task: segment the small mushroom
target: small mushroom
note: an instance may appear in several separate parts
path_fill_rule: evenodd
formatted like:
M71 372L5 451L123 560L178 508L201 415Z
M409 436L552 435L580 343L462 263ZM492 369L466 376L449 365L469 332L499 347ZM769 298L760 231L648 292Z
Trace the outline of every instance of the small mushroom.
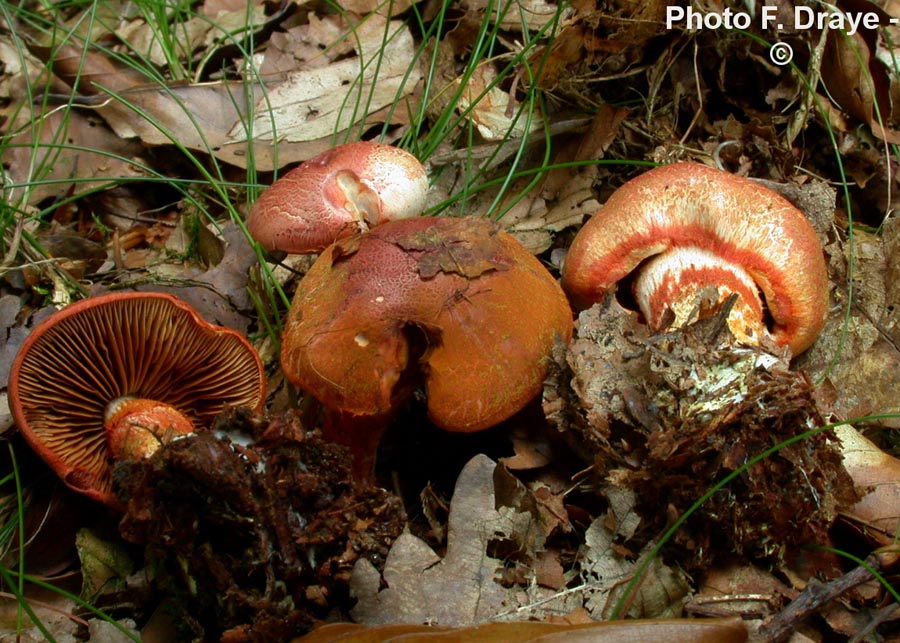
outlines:
M246 224L251 236L269 250L300 254L320 252L335 240L388 221L420 215L424 208L428 185L425 169L414 156L394 146L366 141L359 141L338 146L303 163L280 178L263 192L252 208Z
M601 300L612 287L635 271L633 292L638 307L651 328L660 329L674 317L675 326L687 322L702 295L712 287L719 291L712 309L736 292L738 296L727 323L738 339L757 343L765 333L797 355L813 343L824 325L828 302L828 282L822 249L817 235L806 217L786 199L753 181L695 163L683 162L654 168L619 187L576 235L564 263L562 286L578 309Z
M488 428L512 416L540 393L555 340L570 340L573 318L563 291L541 262L495 223L483 219L418 217L388 223L339 241L324 251L298 286L283 335L281 362L286 378L315 397L335 415L325 429L327 437L350 445L363 472L373 463L375 447L388 417L420 386L426 392L428 413L435 425L448 431L470 432Z
M189 433L228 407L245 406L260 410L265 398L265 373L257 353L238 332L207 323L190 306L168 294L129 292L104 295L75 303L50 316L30 333L14 360L8 384L10 406L17 425L27 442L71 488L112 506L119 505L112 491L110 460L148 457L164 442Z

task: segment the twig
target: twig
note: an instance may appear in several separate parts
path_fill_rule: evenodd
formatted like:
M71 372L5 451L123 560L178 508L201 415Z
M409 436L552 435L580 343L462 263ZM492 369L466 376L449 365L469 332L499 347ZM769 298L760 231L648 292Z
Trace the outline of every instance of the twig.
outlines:
M22 232L24 225L24 218L18 221L14 229L7 253L0 262L0 267L5 267L12 266L18 251L20 245Z
M876 611L868 624L859 631L851 638L849 643L857 643L861 641L868 640L867 637L874 632L879 625L888 620L896 618L900 609L895 602Z
M797 626L822 607L854 587L873 579L881 564L878 555L869 555L864 564L855 568L846 574L826 583L811 578L805 590L784 609L776 614L759 628L756 639L757 643L776 643L787 639Z

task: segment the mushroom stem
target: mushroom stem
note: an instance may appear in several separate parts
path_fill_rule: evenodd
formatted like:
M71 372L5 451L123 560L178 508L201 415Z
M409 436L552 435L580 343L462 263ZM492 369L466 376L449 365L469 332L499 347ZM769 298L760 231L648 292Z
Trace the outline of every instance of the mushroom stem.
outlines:
M124 459L137 460L149 457L162 445L172 441L179 436L188 435L194 432L194 424L185 414L169 404L148 399L125 396L114 400L108 405L104 415L104 425L107 441L111 455L115 461Z
M725 260L713 253L698 247L688 246L672 249L651 259L638 273L634 285L634 293L638 306L649 325L657 331L665 326L680 327L697 318L703 318L715 313L733 292L739 295L727 318L727 323L735 338L746 343L757 343L761 336L768 333L764 322L763 307L758 289L751 275L739 265ZM671 319L668 310L675 316Z
M370 227L379 223L382 216L379 194L365 184L356 173L348 170L343 170L336 173L333 181L325 184L322 191L325 201L336 211L348 214L351 218L352 224L348 226L348 230L364 232Z
M381 440L390 422L396 414L378 415L373 416L355 415L337 410L329 410L326 414L321 431L324 439L347 447L351 454L353 463L352 472L354 479L361 482L370 482L374 480L377 451Z

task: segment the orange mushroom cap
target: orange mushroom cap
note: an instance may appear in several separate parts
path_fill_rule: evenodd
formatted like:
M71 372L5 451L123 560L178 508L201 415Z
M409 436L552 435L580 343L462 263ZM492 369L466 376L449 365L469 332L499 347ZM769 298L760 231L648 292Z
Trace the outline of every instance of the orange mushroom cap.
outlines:
M321 255L298 286L283 337L281 363L287 378L322 402L327 408L352 416L377 416L391 413L417 385L425 388L430 419L438 426L448 431L467 432L488 428L513 415L540 393L555 339L572 337L572 315L564 293L545 267L515 239L492 222L481 219L420 217L386 223L365 234L338 241Z
M113 447L139 457L146 453L137 434L107 436L119 426L131 433L139 424L159 424L158 431L186 432L194 425L204 424L228 407L246 406L259 410L265 401L265 375L259 355L238 332L207 323L188 305L169 294L130 292L104 295L77 302L50 316L30 333L14 360L8 384L10 406L17 425L26 440L68 486L101 502L117 506L112 490L110 459ZM132 404L131 398L154 402L150 404ZM178 411L185 416L186 425L177 418Z
M828 305L828 281L821 243L807 218L785 198L749 179L695 163L684 162L658 167L634 178L615 191L600 210L577 233L564 263L562 285L575 306L582 309L603 298L614 285L652 258L675 251L684 256L684 248L703 258L689 261L685 279L694 286L704 282L742 295L741 311L763 309L751 300L745 283L752 281L772 321L768 330L762 318L754 322L778 343L789 346L795 355L811 346L823 327ZM638 285L637 300L650 325L658 325L667 307L676 305L669 295L687 297L677 269ZM730 266L722 271L719 263Z
M338 239L388 221L420 215L424 208L428 185L425 169L415 157L401 149L390 145L363 141L338 146L303 163L280 178L264 191L251 209L247 224L250 235L267 249L299 254L319 252Z

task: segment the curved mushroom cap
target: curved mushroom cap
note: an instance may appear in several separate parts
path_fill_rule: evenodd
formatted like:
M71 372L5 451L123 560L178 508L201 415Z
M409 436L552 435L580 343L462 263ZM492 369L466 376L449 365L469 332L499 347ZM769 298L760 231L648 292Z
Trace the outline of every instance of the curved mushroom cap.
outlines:
M124 397L143 398L167 404L182 412L193 424L205 424L227 407L245 406L261 409L265 396L265 373L257 353L241 335L234 331L207 323L190 306L168 294L128 292L103 295L75 303L49 317L31 332L13 362L8 388L11 408L18 428L32 447L70 487L104 503L115 504L111 489L110 451L104 426L108 407Z
M753 181L695 163L684 162L658 167L634 178L615 191L600 210L577 233L564 263L562 285L578 309L602 299L609 290L646 260L674 248L689 247L709 252L726 262L738 265L755 281L772 321L769 332L777 343L789 346L795 355L812 345L824 325L828 300L828 280L821 246L815 231L803 214L786 199Z
M337 242L320 256L298 287L284 332L281 361L287 378L319 399L326 407L362 417L388 414L420 384L425 386L430 417L436 425L450 431L476 431L495 425L521 409L540 392L555 339L571 339L573 315L557 280L516 240L490 221L476 218L418 218L386 223L367 233Z
M250 235L267 249L299 254L319 252L338 239L388 221L420 215L425 206L428 184L425 169L414 156L394 146L365 141L361 141L338 146L305 162L280 178L263 192L251 209L247 224Z

